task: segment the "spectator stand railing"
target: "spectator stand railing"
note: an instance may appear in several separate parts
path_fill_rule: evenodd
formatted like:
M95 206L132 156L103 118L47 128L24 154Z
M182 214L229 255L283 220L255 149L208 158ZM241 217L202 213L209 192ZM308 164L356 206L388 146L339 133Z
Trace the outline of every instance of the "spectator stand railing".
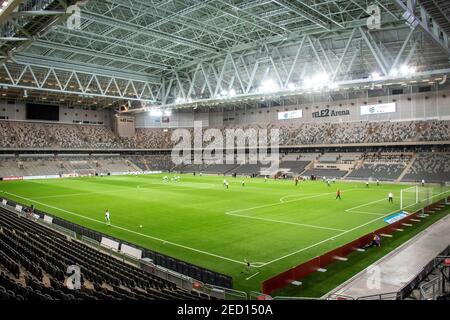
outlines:
M299 297L285 296L273 296L259 292L255 291L251 291L249 294L249 299L252 300L323 300L322 298L310 297L305 297L297 296Z
M377 294L358 297L354 297L346 295L340 294L331 294L326 297L327 300L399 300L401 295L397 292L389 292L387 293Z
M262 284L262 292L265 294L270 294L275 291L287 286L292 282L304 278L320 269L324 269L330 264L339 260L339 258L344 257L361 248L372 240L373 233L390 235L394 233L405 223L416 219L423 212L432 212L445 205L447 200L441 200L427 206L423 210L419 210L408 216L391 224L374 231L340 247L334 249L322 255L316 257L297 266L266 280ZM409 287L405 287L401 297L404 297L407 290L410 290Z
M372 295L362 296L357 298L356 300L400 300L401 298L401 293L399 292L390 292L386 293Z
M443 279L441 275L440 275L427 282L419 286L420 293L419 300L434 300L443 293Z
M399 292L402 298L404 298L408 296L414 289L418 287L423 280L424 279L439 265L439 261L440 257L446 256L450 254L450 244L446 249L441 252L438 257L429 262L417 275L402 288Z
M44 222L44 217L49 215L35 208L33 221L64 234L75 240L81 241L87 245L121 260L135 265L147 271L151 270L158 276L166 280L173 282L183 288L188 288L203 292L202 290L211 291L213 287L218 291L221 290L226 295L238 295L247 294L217 284L209 283L202 281L201 277L195 278L175 271L155 263L153 258L148 259L149 252L153 257L155 256L161 261L165 256L111 237L56 217L52 217L52 223ZM104 236L119 242L142 250L143 254L143 259L139 260L123 253L106 248L100 245L100 239ZM204 271L210 277L218 276L222 283L232 287L232 278L192 265L183 262L179 262L185 267L195 268L196 274L202 276ZM1 206L16 214L26 217L25 213L28 207L7 199L3 198L0 200L0 206ZM149 262L154 266L147 269L143 268L142 260ZM22 205L22 212L16 210L16 205ZM176 263L177 260L167 257L172 263ZM6 205L1 200L6 200ZM225 281L229 278L229 282Z
M208 284L203 284L202 289L203 287L203 292L211 296L213 296L217 298L228 300L249 300L248 295L246 292L228 288L225 288Z
M429 281L419 285L420 300L434 300L440 296L445 295L450 293L450 264L449 266L450 256L447 255L450 253L450 245L446 251L446 255L441 255L434 259L430 264L430 273L434 270L438 269L440 273Z

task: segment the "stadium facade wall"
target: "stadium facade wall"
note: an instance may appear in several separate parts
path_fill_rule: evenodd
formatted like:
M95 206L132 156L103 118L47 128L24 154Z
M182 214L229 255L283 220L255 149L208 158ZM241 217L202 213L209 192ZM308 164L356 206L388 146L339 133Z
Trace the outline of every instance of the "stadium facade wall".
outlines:
M112 111L104 109L100 110L85 110L81 107L76 106L72 107L69 107L65 105L60 105L59 110L59 123L78 123L82 122L97 123L101 122L107 126L111 126L112 116ZM9 103L2 101L0 103L0 119L14 121L27 121L26 116L26 107L25 103L18 102L14 103Z
M142 258L150 258L153 262L155 264L174 271L192 278L201 282L225 288L232 288L233 284L232 277L204 268L182 261L131 243L129 243L102 233L85 227L52 215L40 210L36 209L34 211L42 220L45 217L52 219L52 224L73 232L81 237L83 236L100 243L103 236L104 237L120 243L142 251ZM22 210L28 210L29 206L4 198L0 198L0 204L2 200L6 200L8 205L12 207L16 207L16 204L22 206Z
M450 119L450 110L448 106L450 102L450 90L445 91L439 91L394 95L386 95L371 97L366 96L353 99L330 101L321 101L291 105L262 108L250 108L238 111L200 112L190 109L174 110L168 121L163 122L160 117L153 117L147 112L136 114L136 128L155 127L193 127L195 121L202 121L203 126L217 127L229 125L239 125L263 123L292 123L305 122L303 123L374 121L396 121L438 119ZM361 116L360 106L396 102L396 112ZM294 110L302 109L303 118L291 120L278 120L278 112ZM319 116L313 114L328 109L328 113L324 112Z
M289 285L294 281L300 280L315 272L321 268L325 269L329 265L334 262L339 261L338 257L345 257L358 249L371 242L374 233L379 234L392 234L396 232L396 229L400 228L402 224L417 218L422 212L422 210L420 210L398 221L376 230L357 239L342 246L332 250L320 256L318 256L295 267L266 280L262 284L262 292L265 294L270 294ZM441 204L445 200L441 200L437 202L425 207L424 212L429 212Z

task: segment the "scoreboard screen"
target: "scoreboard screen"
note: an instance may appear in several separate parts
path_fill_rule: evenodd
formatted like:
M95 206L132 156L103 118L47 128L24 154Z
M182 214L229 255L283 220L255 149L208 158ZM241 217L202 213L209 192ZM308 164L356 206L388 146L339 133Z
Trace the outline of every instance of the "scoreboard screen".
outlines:
M39 104L27 103L26 106L26 119L29 120L55 121L59 121L59 106L55 105L49 105Z

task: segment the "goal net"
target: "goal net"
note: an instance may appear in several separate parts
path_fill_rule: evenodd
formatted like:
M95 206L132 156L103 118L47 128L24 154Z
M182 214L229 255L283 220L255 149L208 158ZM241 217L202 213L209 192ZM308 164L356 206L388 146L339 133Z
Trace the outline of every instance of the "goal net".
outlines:
M418 186L413 186L413 187L402 189L400 195L400 208L402 209L410 207L416 205L418 202Z
M95 176L96 174L96 170L94 169L74 169L74 175L77 176Z
M416 209L421 208L433 203L442 199L447 199L448 196L450 196L450 186L444 185L439 186L424 186L426 187L419 186L415 186L401 190L400 197L400 203L401 209L405 209L409 208L412 209Z

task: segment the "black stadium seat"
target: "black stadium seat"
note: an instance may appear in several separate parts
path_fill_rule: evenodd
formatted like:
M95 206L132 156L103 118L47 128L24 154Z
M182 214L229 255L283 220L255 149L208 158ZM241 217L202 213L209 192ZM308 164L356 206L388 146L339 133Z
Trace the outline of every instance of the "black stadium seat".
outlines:
M60 234L6 209L0 207L0 270L5 270L0 275L0 299L33 300L112 299L199 299L199 295L180 289L176 285L103 253L76 241L70 241ZM77 264L81 270L81 282L84 287L86 279L93 284L94 289L69 290L65 285L67 266ZM156 254L156 259L162 264L177 269L177 260ZM201 278L201 272L199 268L192 266L191 270L196 277ZM19 284L17 279L24 272L26 288ZM49 280L50 286L43 284L44 274ZM117 290L106 289L105 284ZM127 288L119 290L120 286Z

